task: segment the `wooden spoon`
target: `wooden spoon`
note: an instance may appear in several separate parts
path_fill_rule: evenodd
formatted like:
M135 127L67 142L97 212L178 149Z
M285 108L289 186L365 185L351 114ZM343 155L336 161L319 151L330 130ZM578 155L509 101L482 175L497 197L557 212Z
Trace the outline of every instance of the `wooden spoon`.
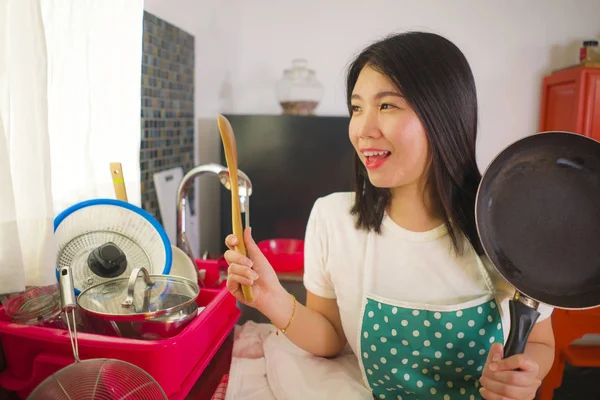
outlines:
M116 197L118 199L126 202L128 201L124 179L123 173L122 166L120 162L114 162L110 164L111 174Z
M232 227L233 233L238 239L238 244L235 248L236 251L245 256L247 255L244 240L240 207L239 196L237 154L235 138L230 122L223 115L218 115L217 120L224 148L224 151L230 176L232 212ZM253 302L253 297L252 289L250 286L242 285L242 289L244 298L247 302Z

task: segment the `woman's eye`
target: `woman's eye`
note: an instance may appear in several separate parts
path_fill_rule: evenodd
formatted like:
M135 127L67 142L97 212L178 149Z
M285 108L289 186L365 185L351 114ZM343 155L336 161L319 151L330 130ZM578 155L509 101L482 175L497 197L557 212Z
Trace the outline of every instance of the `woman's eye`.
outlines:
M385 110L386 109L390 109L395 107L391 104L385 103L381 105L381 109Z
M351 107L351 111L353 112L357 112L360 111L360 107L355 105L352 105Z

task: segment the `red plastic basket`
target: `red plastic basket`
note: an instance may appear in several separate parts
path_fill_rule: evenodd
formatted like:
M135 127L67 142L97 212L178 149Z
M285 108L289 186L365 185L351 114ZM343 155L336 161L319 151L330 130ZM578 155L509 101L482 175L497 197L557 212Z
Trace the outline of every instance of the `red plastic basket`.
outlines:
M84 359L95 358L113 358L129 362L145 370L158 382L170 399L183 399L193 386L239 319L240 313L234 298L224 288L216 289L202 288L197 300L198 305L207 307L180 334L172 338L155 341L148 341L104 336L87 333L78 333L80 358ZM13 323L0 306L0 340L4 350L7 367L0 375L0 385L8 390L16 392L19 397L24 398L47 377L58 370L74 362L68 331L35 326L27 326Z

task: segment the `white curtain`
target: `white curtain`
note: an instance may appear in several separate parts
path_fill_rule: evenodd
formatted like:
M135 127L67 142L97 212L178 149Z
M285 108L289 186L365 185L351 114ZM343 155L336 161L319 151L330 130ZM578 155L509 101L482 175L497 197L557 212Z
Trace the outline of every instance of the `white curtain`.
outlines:
M56 214L78 201L101 197L114 198L109 163L116 160L122 163L130 202L140 205L139 147L140 143L140 106L143 0L0 0L0 294L21 291L27 285L45 285L55 282L54 267L57 247L53 240L53 220Z

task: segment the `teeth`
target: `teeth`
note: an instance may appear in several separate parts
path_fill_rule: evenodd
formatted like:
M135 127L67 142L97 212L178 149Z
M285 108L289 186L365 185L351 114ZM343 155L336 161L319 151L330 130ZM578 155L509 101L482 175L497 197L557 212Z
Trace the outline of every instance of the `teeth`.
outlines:
M368 157L372 156L381 155L386 155L390 153L387 151L366 151L362 153L364 154L364 156Z

